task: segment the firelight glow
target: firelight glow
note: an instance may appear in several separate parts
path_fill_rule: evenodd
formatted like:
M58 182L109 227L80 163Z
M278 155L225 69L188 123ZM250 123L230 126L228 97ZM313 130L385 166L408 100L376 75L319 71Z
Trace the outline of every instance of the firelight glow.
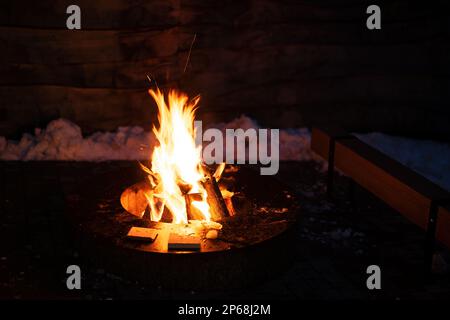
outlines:
M154 90L150 89L149 92L157 104L158 112L159 128L153 127L153 131L160 145L154 148L151 159L151 169L142 167L147 172L153 192L146 194L151 210L151 220L160 221L166 206L172 215L172 223L188 223L185 193L201 194L201 201L191 201L191 205L201 213L203 219L208 221L211 219L210 208L206 200L208 196L201 182L205 175L201 163L201 146L197 147L195 143L195 132L194 123L196 107L199 101L199 96L191 100L184 94L171 89L168 94L166 102L163 92L158 89Z

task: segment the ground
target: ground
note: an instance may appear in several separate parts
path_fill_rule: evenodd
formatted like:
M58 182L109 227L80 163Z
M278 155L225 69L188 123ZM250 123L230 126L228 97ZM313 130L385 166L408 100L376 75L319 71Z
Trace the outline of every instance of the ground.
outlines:
M229 292L186 292L172 291L165 288L149 288L142 284L116 276L103 269L84 263L82 253L77 252L66 230L64 215L65 209L64 198L68 191L84 179L118 166L131 165L125 162L88 163L84 162L0 162L0 298L75 299L199 299L203 298L306 299L441 299L450 298L450 278L447 261L450 255L447 249L438 247L435 257L435 274L430 278L424 278L423 254L424 232L367 192L356 186L354 197L349 197L350 180L337 174L334 199L327 198L325 191L325 176L316 162L282 162L277 178L286 183L299 198L301 205L300 220L297 242L290 249L296 261L282 274L273 275L271 280L253 287ZM66 287L66 267L71 264L79 264L82 269L82 290L69 291ZM382 290L368 290L366 286L366 267L373 264L379 265L382 273Z

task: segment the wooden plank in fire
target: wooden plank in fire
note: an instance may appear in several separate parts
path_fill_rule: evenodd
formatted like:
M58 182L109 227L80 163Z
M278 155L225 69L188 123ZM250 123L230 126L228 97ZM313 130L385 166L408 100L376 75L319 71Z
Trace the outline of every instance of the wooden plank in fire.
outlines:
M175 233L171 233L169 237L168 244L168 250L171 251L200 251L201 247L201 240L199 237L187 235L182 235Z
M205 177L202 182L203 187L204 187L207 193L207 201L211 209L212 221L219 221L224 218L230 216L229 212L218 185L216 180L211 173L207 172Z
M147 242L154 242L158 235L158 230L149 228L133 227L132 226L127 235L129 239Z

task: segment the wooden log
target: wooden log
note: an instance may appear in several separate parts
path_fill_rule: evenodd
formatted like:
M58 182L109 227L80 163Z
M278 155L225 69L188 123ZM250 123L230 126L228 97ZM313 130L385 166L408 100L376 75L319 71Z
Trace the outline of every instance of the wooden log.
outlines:
M175 55L181 50L188 50L193 34L200 33L195 50L204 50L230 48L239 48L238 53L245 51L252 55L265 50L269 47L276 51L277 55L289 52L292 46L300 44L308 44L314 47L333 44L341 48L340 54L345 53L343 46L380 45L395 45L408 43L418 47L417 38L422 39L422 45L426 47L425 43L433 40L436 45L444 42L440 32L443 21L430 22L429 28L424 28L412 21L407 24L392 24L389 36L378 37L374 41L371 37L361 38L360 30L356 28L359 23L346 23L324 22L320 24L297 23L293 24L267 25L241 33L237 36L226 27L214 26L205 31L201 29L202 25L190 26L170 27L160 30L137 29L132 31L126 30L82 30L75 32L65 29L43 29L0 27L0 40L7 42L0 54L2 62L55 64L68 63L95 63L135 61L158 57L165 57ZM222 61L223 56L213 56L212 62ZM244 58L239 57L241 61L249 61ZM411 32L405 33L405 27ZM194 51L192 57L197 57ZM376 58L381 59L374 54Z
M298 69L302 69L302 76L310 78L325 77L347 77L357 72L361 75L375 73L379 75L406 74L414 76L418 74L429 75L439 75L450 74L450 63L447 58L450 47L444 44L428 47L415 44L404 44L385 46L350 46L343 50L342 46L328 44L320 46L304 44L289 45L289 49L281 52L279 46L266 47L256 52L249 50L232 50L221 48L194 49L191 56L193 72L186 78L187 85L203 89L207 83L209 94L226 94L227 90L235 90L241 86L235 79L252 79L252 83L274 82L299 78ZM82 87L103 87L134 88L149 84L144 74L151 72L161 86L165 81L178 79L182 74L184 58L176 55L161 57L149 57L143 60L118 61L69 64L62 62L57 65L53 62L47 63L6 62L16 57L6 57L0 66L0 85L60 85ZM314 66L332 62L332 68L318 68ZM432 68L434 62L440 65L439 69ZM222 63L211 63L217 59ZM226 72L233 67L233 73ZM370 65L367 61L373 61ZM291 67L295 63L296 68ZM432 56L433 60L428 59ZM261 65L265 66L262 70Z
M163 86L169 81L176 81L180 76L183 68L178 65L174 57L170 56L162 58L148 59L143 61L133 62L109 62L103 63L61 64L57 66L45 64L29 63L16 63L2 64L0 67L0 85L15 85L19 86L32 85L52 85L97 88L138 88L148 86L148 80L145 75L151 72L153 78L157 79L158 85Z
M417 44L419 40L424 42L440 38L445 39L439 30L445 22L445 18L441 17L429 22L426 29L414 20L393 23L389 23L390 32L386 34L371 35L367 33L367 37L361 37L361 29L357 28L360 22L356 21L337 22L328 20L320 23L302 22L298 21L258 25L236 35L224 26L214 24L208 27L208 30L200 29L201 25L196 24L180 26L180 30L189 34L198 33L200 38L197 48L207 47L208 48L215 47L219 48L221 43L223 47L242 48L250 48L258 50L268 46L286 46L300 43L305 44L323 45L332 44L351 46L356 45L369 45L374 44L383 45L403 43L413 43ZM408 32L403 31L408 27Z
M193 218L192 216L191 207L191 203L189 195L186 193L184 194L186 209L186 215L188 219L192 219Z
M197 196L200 194L194 193L196 194L191 194L189 193L192 188L192 185L179 182L178 185L179 188L184 197L186 210L186 213L188 220L201 220L203 219L203 215L199 211L194 208L196 207L192 207L192 198Z
M283 1L281 6L279 1L272 0L253 3L251 5L245 1L234 2L232 7L225 1L210 2L194 0L182 1L182 10L181 14L187 18L189 23L198 22L202 22L209 25L219 22L225 25L231 21L240 26L251 24L252 26L291 22L306 22L318 24L328 21L338 22L336 23L351 22L361 23L361 12L365 12L366 7L363 1L341 1L337 2L333 1ZM445 16L442 12L446 7L443 1L435 5L425 7L419 2L415 3L407 0L395 0L383 2L383 10L389 13L388 21L382 23L387 23L407 21L422 21L430 16L438 17Z
M334 4L330 1L314 2L309 3L301 1L283 1L282 6L276 1L267 1L251 4L247 1L234 1L231 6L229 1L217 1L213 2L185 0L157 0L136 2L127 0L79 0L75 3L86 13L82 19L82 29L89 29L154 27L177 24L181 22L185 24L202 23L209 26L217 23L227 25L232 21L241 25L251 24L255 26L263 24L276 24L281 22L292 21L319 23L327 21L344 22L352 21L360 23L361 14L366 8L357 1L347 1ZM16 0L0 2L0 21L2 25L21 26L27 26L37 28L61 28L64 24L66 7L73 2L66 0L43 0L39 1ZM388 14L389 22L394 21L423 20L431 16L435 17L444 14L446 8L442 3L425 7L407 0L396 0L383 3L383 8Z
M158 230L150 228L135 227L131 227L127 235L127 238L132 240L148 242L153 242L156 238L158 235Z
M88 134L99 130L112 131L116 130L118 125L147 125L156 119L156 110L152 106L152 100L145 87L140 90L132 89L115 90L98 88L94 89L75 88L52 86L39 86L37 87L0 87L0 96L3 101L8 101L7 108L6 121L0 121L0 135L6 135L23 132L38 126L45 127L49 121L60 117L68 119L83 127L83 133Z
M171 251L200 251L201 249L201 239L198 237L186 235L182 235L174 233L171 233L169 237L168 244L168 250Z
M107 29L122 28L126 29L140 27L158 27L177 24L177 19L175 12L179 5L179 0L154 0L146 2L137 3L127 0L98 0L94 1L86 0L80 0L75 3L81 8L82 14L82 29ZM66 9L72 2L66 0L38 1L18 0L9 2L3 1L0 5L0 20L2 25L21 26L25 26L35 28L64 28L67 16L65 15Z
M0 53L0 57L4 62L19 63L30 63L58 65L60 64L121 62L130 61L140 61L150 58L165 57L174 55L178 52L180 44L188 43L192 36L187 34L180 34L176 27L161 31L149 30L136 30L132 32L119 30L95 31L88 31L82 30L75 32L65 29L38 29L0 27L0 41L7 43Z
M423 98L411 99L405 97L402 101L398 98L388 101L380 95L370 99L379 101L370 105L371 117L366 117L363 105L367 105L368 98L349 99L354 95L348 94L347 100L341 99L333 104L327 97L317 97L306 99L307 91L319 90L319 86L307 84L296 92L298 102L302 101L301 105L290 105L279 103L277 99L267 87L260 89L271 96L265 102L254 96L261 104L253 105L249 95L230 105L226 100L209 96L207 89L202 97L202 106L198 113L199 118L205 122L214 123L230 121L244 113L258 120L267 127L283 128L288 127L300 127L315 123L321 125L329 125L332 118L334 123L356 132L368 130L381 131L393 134L420 135L435 139L449 136L450 128L446 122L448 118L447 107L443 102L430 101L430 97L439 97L439 83L434 81L436 85L427 99ZM83 134L88 135L96 131L115 131L118 126L138 125L146 128L156 120L157 111L146 89L93 89L51 86L0 87L0 100L6 101L0 104L0 117L5 121L0 121L0 136L15 136L20 137L23 132L31 132L35 127L45 128L49 121L61 117L71 120L82 128ZM417 92L425 89L417 84L411 87ZM248 102L244 107L242 101ZM430 115L430 108L434 109ZM421 126L416 125L423 122Z
M210 211L212 216L211 217L213 221L219 221L226 217L230 216L229 212L220 190L217 183L216 179L208 172L202 182L202 184L207 192L207 201L211 209Z
M150 188L147 182L143 182L137 183L128 188L121 194L120 201L123 208L128 212L140 218L142 218L148 205L147 199L145 195L146 192L150 192Z
M203 214L194 206L192 206L192 201L199 201L203 200L201 194L197 193L187 193L189 194L185 194L186 208L188 220L203 220L204 218Z

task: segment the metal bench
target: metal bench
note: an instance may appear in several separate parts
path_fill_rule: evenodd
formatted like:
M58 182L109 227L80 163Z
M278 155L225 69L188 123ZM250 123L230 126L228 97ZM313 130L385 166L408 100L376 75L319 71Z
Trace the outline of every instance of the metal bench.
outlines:
M312 150L328 161L327 193L331 197L333 192L333 186L334 168L337 168L367 190L395 209L411 221L425 230L425 269L428 274L431 270L433 255L436 240L450 248L450 193L438 186L419 174L353 136L338 129L323 129L313 128L311 146Z

